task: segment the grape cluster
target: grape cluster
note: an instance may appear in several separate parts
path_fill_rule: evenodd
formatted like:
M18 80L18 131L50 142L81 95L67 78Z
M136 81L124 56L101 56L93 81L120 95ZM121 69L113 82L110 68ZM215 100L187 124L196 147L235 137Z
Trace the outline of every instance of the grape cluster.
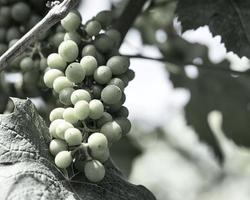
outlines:
M129 114L128 109L122 105L126 100L124 89L134 77L134 73L129 67L130 63L129 58L118 55L118 48L121 38L120 33L116 30L110 27L112 19L112 13L109 11L102 11L84 25L81 24L81 18L76 11L71 11L60 23L66 31L63 42L58 46L58 53L53 53L48 56L47 60L48 68L44 76L44 82L47 87L52 88L54 93L58 98L61 105L50 112L50 118L51 123L49 129L52 138L49 149L52 155L55 156L55 162L56 166L62 169L66 169L71 165L75 166L74 168L83 172L88 180L94 182L99 182L105 177L105 169L103 163L109 159L109 147L130 131L131 123L127 118Z

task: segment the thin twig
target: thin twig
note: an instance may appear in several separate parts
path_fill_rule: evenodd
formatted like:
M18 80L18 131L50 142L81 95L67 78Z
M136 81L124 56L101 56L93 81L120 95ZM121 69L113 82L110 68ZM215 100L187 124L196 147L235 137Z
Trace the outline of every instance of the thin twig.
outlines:
M10 65L7 64L16 57L20 55L35 41L43 34L68 14L68 12L78 4L80 0L64 0L63 2L59 4L54 6L42 20L37 24L28 32L20 39L10 48L0 57L0 71L1 71Z

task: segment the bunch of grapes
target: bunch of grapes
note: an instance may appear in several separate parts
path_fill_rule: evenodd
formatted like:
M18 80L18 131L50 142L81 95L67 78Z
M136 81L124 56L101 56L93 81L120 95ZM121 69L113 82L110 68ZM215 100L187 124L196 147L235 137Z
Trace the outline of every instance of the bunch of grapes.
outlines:
M109 157L109 147L130 131L131 127L131 123L127 118L129 114L128 109L123 106L125 99L124 89L134 77L134 72L129 68L130 62L129 58L117 54L121 38L120 33L116 30L110 27L111 22L113 17L111 11L102 11L84 25L81 24L81 18L76 11L71 11L60 23L66 31L63 42L58 46L58 53L53 53L48 56L47 60L48 68L44 76L44 82L47 87L52 88L54 93L58 98L61 105L50 112L50 118L51 123L49 129L52 138L49 149L52 155L55 156L55 162L56 166L64 170L72 165L75 169L83 172L88 180L94 182L99 182L105 177L105 168L103 164Z

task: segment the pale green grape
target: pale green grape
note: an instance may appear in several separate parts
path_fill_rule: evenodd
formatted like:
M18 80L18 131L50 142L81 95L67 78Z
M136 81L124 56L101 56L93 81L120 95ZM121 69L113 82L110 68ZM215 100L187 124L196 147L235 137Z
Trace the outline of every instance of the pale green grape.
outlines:
M23 71L27 71L31 70L34 66L34 63L31 57L26 57L22 59L20 63L20 67Z
M94 44L97 49L102 53L107 53L111 51L114 47L114 42L110 37L105 34L101 34L97 35L94 41Z
M116 47L117 46L120 44L121 40L121 36L120 32L115 29L109 29L106 31L106 35L110 37L113 41Z
M90 56L85 56L81 59L80 63L82 67L85 71L87 76L93 75L98 66L97 61L95 58L96 57Z
M65 121L62 119L57 119L55 120L50 124L49 128L49 132L51 136L51 137L55 138L59 138L58 137L56 134L56 129L59 125L61 123Z
M23 2L19 2L15 4L14 4L12 8L11 9L11 15L14 20L18 22L23 22L27 20L28 20L29 17L31 13L31 9L29 5Z
M65 34L64 37L64 41L71 40L75 42L75 43L79 45L81 42L81 36L76 32L69 32Z
M99 12L96 16L95 18L101 25L103 29L104 29L111 24L113 17L113 16L112 12L108 10L106 10Z
M99 22L95 20L92 20L88 22L86 26L85 30L89 36L94 36L99 35L97 34L101 31L101 27L102 28L100 23Z
M91 96L87 90L81 89L77 89L79 90L76 90L72 93L71 98L72 105L73 104L75 105L78 101L83 100L84 100L88 102L91 100Z
M101 151L91 152L92 159L93 158L101 162L102 163L103 163L108 160L108 159L110 156L109 148L107 148L103 151Z
M50 143L49 147L50 153L54 156L55 156L60 152L69 150L68 149L68 147L66 142L60 139L53 139Z
M127 118L129 115L129 110L124 106L123 106L114 114L119 117L123 117Z
M103 102L110 105L118 103L121 100L122 96L122 92L120 88L114 85L108 85L102 90L101 94L101 98Z
M76 116L79 120L84 120L89 116L90 112L89 104L88 102L84 100L81 100L77 102L74 107L74 111Z
M49 69L44 75L43 79L46 86L50 88L53 88L53 84L55 79L61 76L63 77L64 76L63 72L59 71L61 70L53 69Z
M58 54L57 53L53 53L49 55L47 59L47 63L50 68L58 69L62 71L66 68L67 64L65 60Z
M66 151L62 151L58 153L55 158L55 162L56 166L60 168L65 169L70 166L73 160L71 153L72 152Z
M75 90L72 88L64 88L66 89L62 89L59 94L59 100L62 104L67 105L65 106L71 105L71 96L72 94Z
M61 77L57 77L54 81L53 85L53 89L58 93L61 93L59 92L66 88L73 87L73 83L64 76L59 76Z
M93 155L95 152L101 152L105 151L108 147L108 141L105 135L101 133L96 132L96 133L91 134L88 139L88 145L91 150L92 153L93 151Z
M126 72L127 71L130 64L129 58L122 56L114 56L110 58L107 63L107 66L111 68L112 74L116 75L120 75Z
M65 133L65 140L68 144L70 146L80 145L82 142L83 138L81 132L76 128L69 128Z
M94 73L94 79L97 83L101 84L105 84L109 82L110 81L112 77L112 73L109 67L105 66L101 66L97 68Z
M74 31L79 28L79 27L81 23L81 19L78 14L75 14L77 13L72 11L70 12L69 12L67 16L63 19L61 20L61 24L65 30L67 30L69 32Z
M75 83L79 83L83 81L85 77L86 72L85 71L82 67L81 64L80 64L76 62L72 63L67 67L67 68L65 72L66 77L71 81Z
M60 108L57 108L53 109L50 113L49 118L51 122L56 120L57 119L63 119L63 116L64 108L58 107Z
M104 111L104 107L101 101L96 99L92 100L89 103L89 107L90 111L89 116L91 119L97 119L101 118L101 115L102 117Z
M122 129L120 125L115 121L111 121L113 122L108 122L102 126L100 132L104 134L107 138L110 145L111 144L118 141L122 136Z
M125 84L122 79L118 78L112 78L108 84L110 85L114 85L120 88L121 91L124 91L125 87Z
M112 115L107 112L104 112L101 118L97 120L96 125L97 123L97 127L100 127L104 125L105 123L113 121Z
M61 122L57 124L56 130L56 134L58 138L63 139L64 139L65 131L70 128L74 128L72 124L64 120L62 121Z
M78 119L75 113L74 108L69 107L65 109L63 113L63 119L68 122L72 124L75 124L78 120Z
M105 176L105 169L101 162L100 162L96 160L90 160L92 161L88 161L85 165L84 168L84 172L87 179L92 182L100 182Z
M124 134L127 134L131 129L131 122L125 117L119 117L114 120L120 125L120 126L122 130L123 135Z
M69 62L75 61L78 56L79 52L79 50L77 45L74 41L70 40L66 40L68 41L64 41L59 45L58 50L59 55L66 61Z

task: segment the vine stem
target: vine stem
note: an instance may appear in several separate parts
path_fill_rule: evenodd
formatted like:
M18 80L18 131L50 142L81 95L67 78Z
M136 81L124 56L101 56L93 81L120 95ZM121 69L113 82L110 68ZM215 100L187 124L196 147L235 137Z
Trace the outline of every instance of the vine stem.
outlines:
M76 6L78 4L80 0L65 0L60 3L52 7L51 9L43 19L38 23L20 39L11 47L0 57L0 72L9 66L8 63L14 59L16 57L20 55L33 43L43 34L48 30L54 25L66 16L70 10Z

